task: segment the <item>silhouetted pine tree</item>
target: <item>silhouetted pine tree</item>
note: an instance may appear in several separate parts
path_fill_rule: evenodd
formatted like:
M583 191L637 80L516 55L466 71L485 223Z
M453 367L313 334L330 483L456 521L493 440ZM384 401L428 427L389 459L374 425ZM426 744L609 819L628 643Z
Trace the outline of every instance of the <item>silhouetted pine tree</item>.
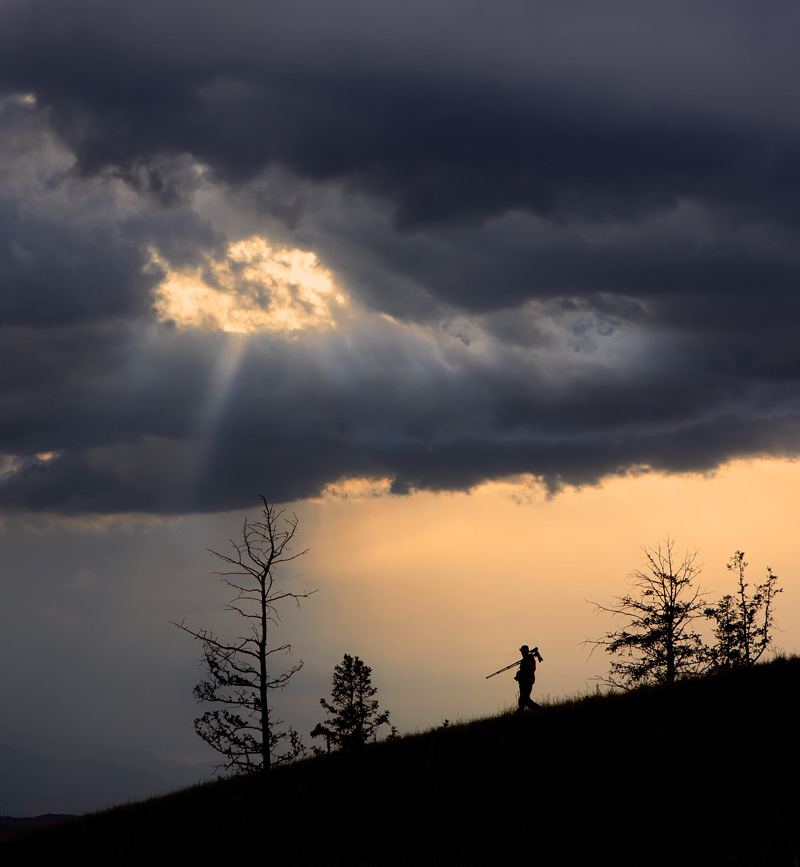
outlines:
M371 683L372 670L358 657L345 654L342 663L335 666L332 684L331 702L320 698L320 703L332 718L327 720L327 725L320 723L311 732L312 737L325 737L329 752L332 746L340 748L356 748L377 737L379 727L389 722L389 710L379 712L379 703L374 697L378 690Z

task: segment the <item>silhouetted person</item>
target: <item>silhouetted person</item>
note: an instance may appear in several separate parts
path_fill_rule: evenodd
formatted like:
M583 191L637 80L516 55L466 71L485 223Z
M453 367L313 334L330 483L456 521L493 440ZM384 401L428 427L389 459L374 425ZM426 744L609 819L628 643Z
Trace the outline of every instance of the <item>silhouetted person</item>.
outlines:
M532 710L540 709L542 707L531 699L531 693L535 681L538 652L535 647L532 653L527 645L523 645L520 649L522 656L515 678L519 685L519 693L518 714L522 714L526 707Z

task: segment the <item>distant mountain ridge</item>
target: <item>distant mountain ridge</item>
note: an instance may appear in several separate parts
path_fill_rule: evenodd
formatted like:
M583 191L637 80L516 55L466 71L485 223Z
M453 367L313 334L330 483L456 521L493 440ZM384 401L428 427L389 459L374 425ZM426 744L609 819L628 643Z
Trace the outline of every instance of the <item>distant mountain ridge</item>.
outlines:
M10 835L45 827L63 821L76 817L71 814L45 814L40 816L19 818L0 815L0 838Z
M18 732L0 722L0 816L21 817L37 817L43 814L81 814L166 793L209 778L213 769L211 765L189 765L162 760L145 750L104 750L64 738L47 739Z

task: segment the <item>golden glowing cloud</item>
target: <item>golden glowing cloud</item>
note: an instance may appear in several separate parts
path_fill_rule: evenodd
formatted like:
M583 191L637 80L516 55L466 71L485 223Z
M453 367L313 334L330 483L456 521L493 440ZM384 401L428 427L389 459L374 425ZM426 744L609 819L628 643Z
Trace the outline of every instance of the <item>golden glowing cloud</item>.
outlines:
M375 498L388 494L392 479L387 477L379 478L357 477L359 478L344 479L326 486L319 499L323 502L326 498L339 499L349 499L358 500Z
M217 330L236 333L252 333L261 331L286 332L335 327L337 310L347 304L347 297L335 288L330 272L321 265L314 254L295 249L273 247L262 237L255 236L229 245L222 261L207 256L201 266L174 270L155 250L151 251L152 259L167 275L155 292L154 308L162 321L171 320L181 329Z

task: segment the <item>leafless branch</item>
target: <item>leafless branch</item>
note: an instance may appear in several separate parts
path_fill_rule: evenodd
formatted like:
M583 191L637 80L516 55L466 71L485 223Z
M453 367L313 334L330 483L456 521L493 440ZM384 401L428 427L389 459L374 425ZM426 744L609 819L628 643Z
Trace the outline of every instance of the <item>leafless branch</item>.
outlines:
M704 592L692 583L701 570L694 565L697 554L687 552L681 560L675 558L673 541L669 538L652 548L643 547L644 567L629 575L633 592L615 598L614 604L608 606L593 602L598 613L602 612L625 619L624 627L607 633L597 640L586 639L581 645L591 645L590 657L599 646L614 657L608 677L601 680L612 686L625 688L653 681L673 682L680 675L699 670L704 663L703 645L699 635L691 629L694 620L703 616L702 609Z
M270 672L268 662L277 652L290 653L291 644L269 647L270 630L280 622L278 606L291 598L297 605L316 591L297 592L275 587L275 569L302 556L306 551L292 553L291 546L298 524L296 516L284 517L284 512L272 506L262 497L262 520L243 522L241 542L230 541L234 554L228 555L209 549L210 553L231 568L214 573L236 594L225 606L225 610L234 612L247 621L251 636L241 636L233 642L225 642L208 630L192 630L182 621L174 625L200 642L203 648L203 661L209 676L197 685L194 691L199 701L219 705L219 710L207 711L194 722L199 737L225 756L226 761L222 767L239 771L260 768L266 772L271 765L271 753L282 738L288 737L293 754L301 754L304 748L296 732L279 732L270 718L269 690L285 688L292 676L302 668L302 661L279 673ZM233 712L230 708L239 708L246 716Z

